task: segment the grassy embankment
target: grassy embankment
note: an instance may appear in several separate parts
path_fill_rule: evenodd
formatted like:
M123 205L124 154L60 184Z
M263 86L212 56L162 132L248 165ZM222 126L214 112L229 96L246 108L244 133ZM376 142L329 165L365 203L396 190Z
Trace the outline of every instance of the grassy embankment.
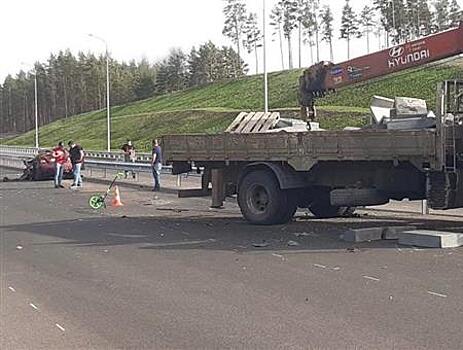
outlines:
M112 108L112 147L116 149L128 138L132 139L140 149L148 149L150 139L166 134L191 133L216 133L224 130L240 111L262 110L262 76L250 76L239 80L214 84L177 93L157 97ZM435 104L436 83L446 79L463 78L463 68L456 66L441 66L419 70L412 70L372 82L344 89L318 102L321 126L328 129L340 129L346 126L360 126L366 123L370 100L373 95L418 97L426 99L431 109ZM40 142L42 146L51 146L60 140L76 139L87 149L104 149L106 137L106 110L83 114L54 122L40 128ZM297 112L297 84L301 69L270 74L269 81L270 109L284 111L287 116ZM19 145L34 145L34 132L32 131L9 140L4 143Z

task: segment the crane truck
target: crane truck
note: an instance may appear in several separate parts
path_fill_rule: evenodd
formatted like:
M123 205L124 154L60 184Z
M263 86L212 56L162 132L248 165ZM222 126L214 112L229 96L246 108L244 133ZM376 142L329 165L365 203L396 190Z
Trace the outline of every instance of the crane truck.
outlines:
M201 189L179 192L183 196L203 196L212 194L212 207L221 207L226 195L236 195L243 216L250 223L260 225L284 224L290 221L298 208L308 208L317 218L327 218L345 215L356 207L385 204L392 200L428 200L430 208L443 210L463 207L463 80L444 81L437 87L437 109L435 114L429 112L424 101L416 99L375 97L372 106L372 123L368 127L357 130L327 131L317 129L315 123L303 121L281 119L279 113L241 113L223 134L167 135L162 138L164 158L173 168L173 175L190 172L194 166L202 172ZM312 118L316 99L336 89L462 54L463 50L463 24L460 27L339 64L321 63L305 71L300 79L300 102L304 117Z

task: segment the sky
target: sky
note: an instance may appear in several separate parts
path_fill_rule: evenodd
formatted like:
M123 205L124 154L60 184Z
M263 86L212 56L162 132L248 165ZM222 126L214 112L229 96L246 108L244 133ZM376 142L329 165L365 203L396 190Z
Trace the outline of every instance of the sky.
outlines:
M188 53L192 46L197 46L209 40L219 45L232 45L230 41L222 35L224 18L222 12L224 5L224 0L70 0L0 0L0 20L3 30L0 55L0 83L9 74L15 75L20 69L27 70L37 61L44 62L50 54L69 48L74 54L79 51L99 53L104 53L104 43L88 36L91 33L105 39L108 43L111 56L120 61L138 60L145 58L154 63L166 56L171 48L181 48ZM282 70L278 41L272 41L272 27L268 27L268 71ZM321 0L322 5L329 4L334 12L336 33L338 38L343 0ZM345 41L335 42L335 62L340 62L347 59L346 46ZM351 56L366 54L365 40L360 39L353 42ZM262 21L262 0L245 0L249 10L257 13ZM351 4L358 13L370 0L350 0ZM311 66L310 53L306 47L303 53L303 66ZM321 46L321 59L328 60L330 55L327 46L324 42ZM243 55L251 71L255 72L254 60L253 56ZM293 40L294 64L298 65L296 32ZM265 0L269 12L277 0ZM377 40L373 38L372 49L378 49L379 45ZM286 69L288 60L285 46ZM463 0L458 0L461 7ZM260 59L263 52L259 52Z

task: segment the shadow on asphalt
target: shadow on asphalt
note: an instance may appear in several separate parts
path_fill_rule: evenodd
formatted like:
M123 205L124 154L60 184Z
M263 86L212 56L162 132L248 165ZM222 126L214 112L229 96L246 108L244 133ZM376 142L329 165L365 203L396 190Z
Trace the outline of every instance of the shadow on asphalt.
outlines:
M4 233L24 232L56 238L61 240L42 243L36 245L58 245L78 247L101 247L138 245L140 249L173 250L203 249L218 250L228 250L245 252L252 251L280 251L285 250L322 251L331 250L341 252L356 252L366 249L378 249L397 248L397 241L378 241L362 243L349 243L341 240L340 236L347 228L361 228L383 226L402 226L412 224L420 228L448 229L461 227L462 223L450 220L422 220L390 217L368 216L330 220L318 220L311 217L300 216L292 223L282 226L251 226L239 217L199 217L193 216L183 217L179 215L156 217L105 217L5 226L1 227ZM295 242L299 245L291 245L291 241Z

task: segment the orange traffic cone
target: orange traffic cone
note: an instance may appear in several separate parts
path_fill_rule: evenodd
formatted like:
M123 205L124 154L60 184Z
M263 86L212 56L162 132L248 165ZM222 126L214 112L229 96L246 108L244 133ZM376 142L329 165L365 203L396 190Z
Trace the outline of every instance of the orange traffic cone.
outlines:
M124 205L121 201L120 194L120 192L118 186L115 186L114 192L114 196L111 203L112 207L120 207Z

